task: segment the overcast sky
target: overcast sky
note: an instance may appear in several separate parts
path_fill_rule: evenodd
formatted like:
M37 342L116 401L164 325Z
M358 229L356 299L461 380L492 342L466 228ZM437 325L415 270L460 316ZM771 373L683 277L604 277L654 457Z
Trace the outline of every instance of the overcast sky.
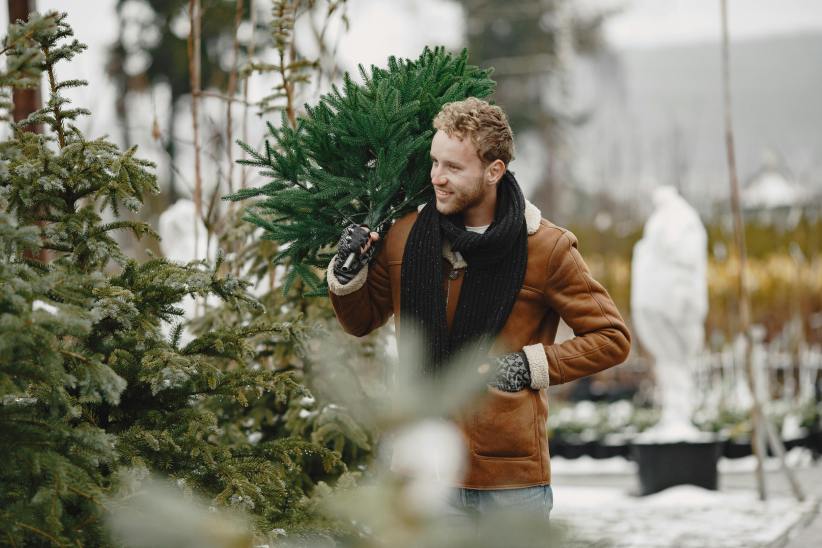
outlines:
M339 52L345 66L353 69L358 64L384 63L387 55L416 56L424 44L441 44L451 47L459 47L464 29L462 13L457 3L451 0L349 0L349 14L352 22L351 29L340 41ZM611 19L605 29L613 47L647 47L664 44L716 40L719 33L719 0L573 0L578 9L622 8L622 12ZM732 38L739 38L808 30L822 31L822 0L729 0ZM39 10L59 9L68 12L69 20L81 41L89 45L89 50L75 68L80 75L94 81L102 74L106 46L114 40L117 30L113 20L115 0L36 0ZM8 12L0 7L0 23L5 27Z
M612 19L606 28L611 43L617 47L651 46L665 44L717 40L720 29L720 0L584 0L585 5L600 7L623 7L623 12ZM822 0L728 0L729 10L729 26L732 38L742 38L808 30L822 30Z

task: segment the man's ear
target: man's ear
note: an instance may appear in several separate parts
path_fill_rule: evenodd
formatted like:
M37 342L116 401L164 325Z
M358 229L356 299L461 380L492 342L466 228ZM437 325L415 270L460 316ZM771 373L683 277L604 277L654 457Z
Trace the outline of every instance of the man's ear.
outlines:
M490 184L496 184L501 178L504 174L507 168L505 164L502 160L498 159L492 162L487 166L486 171L486 181Z

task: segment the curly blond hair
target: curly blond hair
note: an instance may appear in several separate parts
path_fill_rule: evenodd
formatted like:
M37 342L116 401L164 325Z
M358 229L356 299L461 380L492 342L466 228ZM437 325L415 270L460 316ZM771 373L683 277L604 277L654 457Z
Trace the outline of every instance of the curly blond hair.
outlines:
M464 100L446 103L442 108L433 121L433 127L444 132L451 137L457 136L460 140L468 137L476 149L479 157L486 165L498 159L507 165L514 157L513 134L506 115L502 109L483 100L474 97L470 97Z

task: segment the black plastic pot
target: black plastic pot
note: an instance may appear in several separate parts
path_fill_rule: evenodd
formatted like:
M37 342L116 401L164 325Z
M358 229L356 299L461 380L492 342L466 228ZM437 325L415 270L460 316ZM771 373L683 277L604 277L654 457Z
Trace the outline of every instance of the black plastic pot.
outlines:
M593 455L595 459L604 459L616 457L620 457L629 458L630 446L626 444L619 445L599 443L595 448L595 454Z
M809 439L810 435L804 436L806 437L783 440L784 448L788 451L796 447L809 447L810 445Z
M640 495L649 495L677 485L689 484L717 491L718 483L717 462L722 450L722 444L717 441L697 443L680 442L672 443L641 443L632 445L632 456L638 464Z
M814 428L811 432L808 437L808 441L807 446L812 450L815 461L822 453L822 431L818 428Z
M561 438L553 437L549 439L549 454L553 457L560 457L567 458L566 453L566 442Z
M593 457L598 443L597 441L581 441L577 442L570 442L565 445L565 457L569 459L574 459L584 456Z
M753 454L751 444L749 440L743 440L739 441L735 440L728 440L724 443L723 452L723 457L730 459L735 459L749 456Z
M744 439L739 440L727 440L724 444L722 454L725 458L733 459L751 456L753 452L750 440ZM807 447L813 449L814 443L813 432L805 437L783 440L783 446L787 451L795 447ZM766 455L771 457L775 454L769 444L766 444Z

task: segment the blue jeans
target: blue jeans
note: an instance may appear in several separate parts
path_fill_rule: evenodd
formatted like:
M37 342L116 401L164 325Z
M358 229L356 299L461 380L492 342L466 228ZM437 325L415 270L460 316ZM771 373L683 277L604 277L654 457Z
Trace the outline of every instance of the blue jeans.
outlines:
M553 506L553 493L550 485L542 485L520 488L480 490L463 488L455 488L452 492L449 501L449 506L459 515L478 517L486 513L498 510L530 512L535 515L544 515L547 521Z

